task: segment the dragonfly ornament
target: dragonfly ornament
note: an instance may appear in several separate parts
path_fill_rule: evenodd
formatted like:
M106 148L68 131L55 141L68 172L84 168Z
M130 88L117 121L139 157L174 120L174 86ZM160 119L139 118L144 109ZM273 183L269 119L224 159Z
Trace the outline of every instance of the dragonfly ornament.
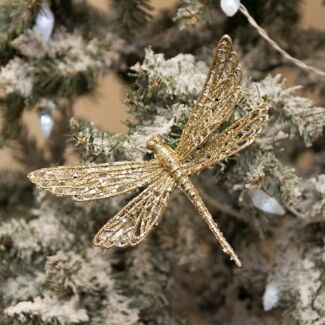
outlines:
M31 172L27 177L40 188L48 190L58 196L68 196L77 201L87 201L107 198L131 192L141 187L146 188L134 198L101 228L94 238L94 245L104 248L109 248L113 246L124 247L137 245L147 237L150 232L158 223L165 209L172 191L176 186L185 193L221 245L224 252L240 267L241 263L233 249L227 241L205 205L197 190L191 181L191 176L223 160L245 148L252 143L267 121L268 115L268 108L264 102L252 109L219 134L214 132L232 111L238 99L240 92L241 72L239 68L239 60L233 48L231 39L228 35L224 35L219 42L206 80L202 90L191 112L176 149L174 150L166 144L161 136L153 135L147 142L147 149L154 153L155 158L149 161L128 161L98 164L92 164L70 167L65 166L41 169Z

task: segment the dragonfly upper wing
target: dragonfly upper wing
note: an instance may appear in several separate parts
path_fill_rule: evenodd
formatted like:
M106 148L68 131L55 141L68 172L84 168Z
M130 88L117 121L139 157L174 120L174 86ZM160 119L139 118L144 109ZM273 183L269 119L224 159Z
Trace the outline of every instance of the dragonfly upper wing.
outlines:
M235 106L239 95L241 78L241 72L238 66L239 60L233 48L231 39L227 34L220 39L207 78L197 102L191 112L187 124L184 129L182 134L176 151L181 159L187 158L194 150L204 142L209 136L222 122L229 114Z
M208 167L242 150L253 142L266 123L268 116L268 106L264 103L253 109L242 117L237 120L214 139L201 149L197 151L192 160L183 166L190 175L196 173L203 169Z
M139 187L146 185L156 179L163 172L157 160L151 161L131 161L97 164L92 164L73 167L64 167L66 166L39 169L28 174L29 179L40 188L45 189L59 196L69 196L78 201L84 201L100 199L111 197L132 191Z
M161 216L164 211L171 192L175 185L175 180L166 174L162 174L164 175L151 184L141 193L132 200L116 215L105 224L96 235L93 240L94 245L105 248L109 248L113 246L123 247L128 246L133 246L137 244L145 238L153 227L157 224Z

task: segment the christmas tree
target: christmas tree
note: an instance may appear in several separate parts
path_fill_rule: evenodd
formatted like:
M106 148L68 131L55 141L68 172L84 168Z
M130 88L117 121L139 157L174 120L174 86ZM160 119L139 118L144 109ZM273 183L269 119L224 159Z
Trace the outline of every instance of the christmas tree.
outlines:
M325 323L324 232L325 211L324 136L325 115L324 78L319 74L294 66L268 44L238 9L240 1L208 1L184 0L155 15L150 0L111 0L105 13L83 0L7 0L0 3L0 102L1 122L0 141L3 149L9 148L22 168L17 171L7 166L0 173L0 324L228 324L286 324L321 325ZM240 96L233 112L223 122L220 132L265 100L269 108L269 121L254 143L242 151L195 176L193 182L225 236L240 257L244 267L238 269L225 255L196 210L179 190L174 193L159 224L146 240L134 247L103 250L92 245L92 236L139 192L100 201L78 202L35 188L25 175L38 168L68 164L71 155L77 155L81 164L150 160L153 154L145 148L148 138L157 133L173 148L177 146L189 115L202 88L217 43L224 33L230 34L240 59L243 76ZM259 25L290 55L324 71L324 32L301 28L302 3L298 0L283 1L275 0L259 1L247 0L241 2ZM128 108L127 135L104 132L91 121L75 117L75 103L83 95L98 97L98 80L113 72L130 88L124 100ZM45 144L40 148L23 119L29 112L37 113ZM289 70L298 86L289 86L282 74Z

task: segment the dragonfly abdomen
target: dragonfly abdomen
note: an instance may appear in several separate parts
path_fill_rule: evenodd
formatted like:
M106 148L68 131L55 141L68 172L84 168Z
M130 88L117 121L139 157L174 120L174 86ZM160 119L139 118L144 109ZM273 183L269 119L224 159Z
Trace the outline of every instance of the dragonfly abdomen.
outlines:
M237 266L241 267L241 263L238 257L230 245L225 238L222 232L215 221L205 205L201 197L188 176L182 175L177 181L179 187L186 195L197 209L202 218L205 220L209 227L212 232L221 245L223 250L226 254L230 255L231 259L235 262Z

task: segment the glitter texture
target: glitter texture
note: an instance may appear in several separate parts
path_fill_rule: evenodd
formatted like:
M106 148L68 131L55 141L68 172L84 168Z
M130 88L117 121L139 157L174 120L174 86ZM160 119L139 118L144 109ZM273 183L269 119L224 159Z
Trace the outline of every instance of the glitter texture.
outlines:
M148 162L121 162L70 167L58 167L36 170L28 175L31 181L39 187L47 190L59 196L69 196L78 201L84 201L100 199L111 197L129 192L143 186L147 186L141 193L132 200L115 216L108 221L100 230L94 238L94 245L104 248L134 246L143 240L159 221L165 209L171 192L176 185L186 194L221 245L223 250L238 266L242 266L240 260L216 224L191 181L190 176L238 152L253 142L267 120L267 107L264 103L253 109L236 121L217 136L213 136L214 132L229 115L237 102L240 92L241 72L238 66L239 62L237 55L234 51L230 37L225 34L219 42L206 80L201 93L191 113L187 124L184 129L178 145L175 151L170 148L159 135L152 136L147 143L147 148L155 153L155 159Z

